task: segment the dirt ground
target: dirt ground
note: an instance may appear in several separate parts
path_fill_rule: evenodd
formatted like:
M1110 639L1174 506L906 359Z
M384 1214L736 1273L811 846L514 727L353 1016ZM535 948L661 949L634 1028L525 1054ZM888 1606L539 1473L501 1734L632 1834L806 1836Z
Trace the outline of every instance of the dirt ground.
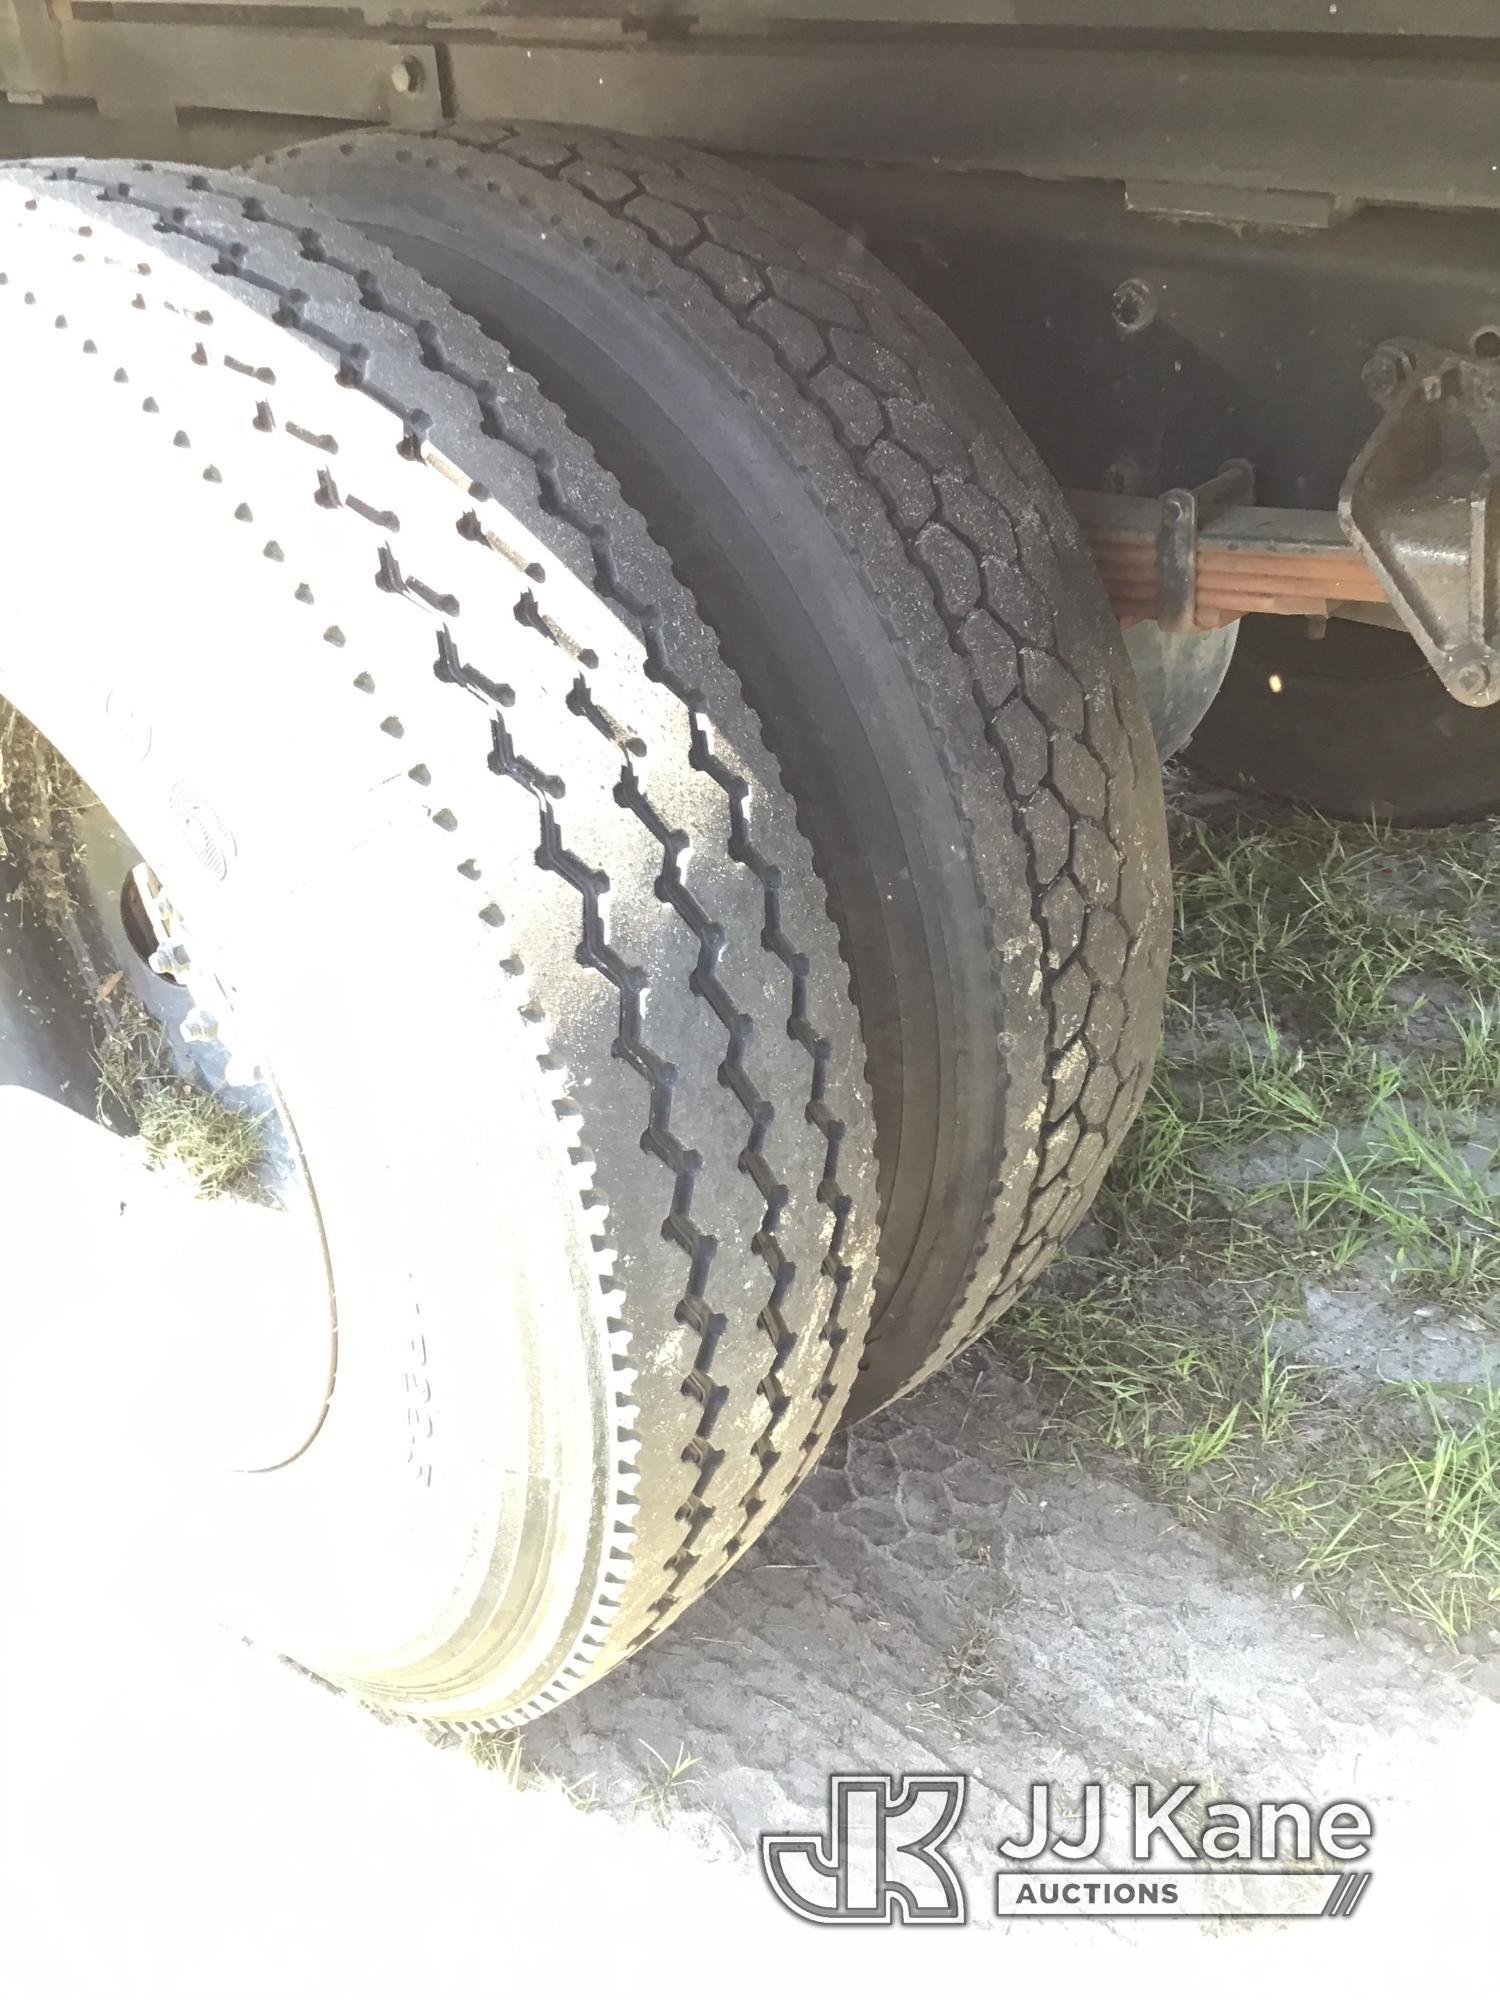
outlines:
M1272 1583L1239 1555L1105 1471L1027 1461L1016 1442L1037 1419L1032 1394L983 1350L906 1404L845 1439L740 1570L647 1654L526 1733L525 1754L540 1770L616 1807L649 1791L682 1751L699 1760L672 1796L669 1821L713 1853L753 1852L759 1831L821 1825L829 1771L966 1771L973 1776L964 1832L953 1850L970 1882L988 1881L996 1839L1022 1833L1030 1784L1047 1779L1066 1798L1090 1777L1116 1783L1202 1781L1205 1797L1360 1799L1400 1843L1402 1814L1427 1822L1444 1785L1498 1741L1490 1706L1457 1658L1399 1631L1354 1630L1294 1586Z
M1024 1830L1030 1785L1201 1781L1204 1798L1359 1800L1375 1814L1374 1885L1354 1923L1290 1928L1299 1971L1336 1946L1341 1971L1461 1962L1486 1932L1487 1774L1496 1768L1500 1510L1493 1435L1496 1051L1490 1047L1490 835L1343 838L1339 878L1317 872L1325 830L1213 824L1214 801L1191 803L1236 868L1222 898L1190 886L1162 1091L1099 1213L1030 1308L918 1394L844 1438L736 1571L637 1660L482 1759L382 1722L265 1659L161 1615L161 1594L130 1588L171 1507L106 1522L66 1495L46 1446L87 1431L107 1467L129 1425L117 1406L56 1407L55 1346L114 1327L121 1399L139 1382L131 1345L163 1367L171 1314L125 1312L112 1273L151 1268L138 1164L113 1141L69 1181L101 1256L64 1283L42 1249L46 1172L1 1189L19 1250L0 1390L0 1552L9 1608L1 1649L0 1983L19 1993L282 1993L438 1989L438 1973L499 1993L533 1949L549 1964L607 1924L620 1967L655 1929L814 1949L758 1882L758 1834L821 1829L831 1771L970 1773L969 1810L951 1850L970 1886L972 1926L1019 1967L1042 1947L988 1915L995 1841ZM1047 1926L1046 1951L1169 1952L1180 1926L1101 1921ZM1215 1978L1263 1970L1271 1926L1209 1926ZM1326 912L1312 931L1277 932L1279 897ZM1283 990L1245 977L1255 955L1294 969ZM1426 949L1435 968L1425 989L1400 956Z

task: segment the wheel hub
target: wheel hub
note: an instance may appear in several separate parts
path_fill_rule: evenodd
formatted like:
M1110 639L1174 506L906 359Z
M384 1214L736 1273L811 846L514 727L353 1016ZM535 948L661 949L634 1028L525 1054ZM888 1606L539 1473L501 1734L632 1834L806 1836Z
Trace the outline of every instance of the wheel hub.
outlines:
M7 1021L19 1006L28 1039L59 1058L10 1065L0 1081L33 1094L53 1096L121 1134L121 1201L148 1200L152 1261L171 1274L172 1317L192 1327L191 1350L180 1347L172 1406L190 1431L190 1455L240 1471L266 1470L296 1457L319 1431L330 1400L335 1356L330 1278L317 1202L288 1108L252 1035L236 985L204 950L184 911L108 809L78 784L75 804L41 830L50 894L0 905L0 925L16 931L16 948L0 958ZM43 1009L24 1010L42 949L60 963ZM62 1269L77 1252L67 1241L76 1223L65 1200L48 1206ZM81 1071L76 1052L92 1046L94 1075ZM161 1171L140 1184L141 1150ZM78 1119L78 1145L98 1148ZM42 755L56 755L23 723Z

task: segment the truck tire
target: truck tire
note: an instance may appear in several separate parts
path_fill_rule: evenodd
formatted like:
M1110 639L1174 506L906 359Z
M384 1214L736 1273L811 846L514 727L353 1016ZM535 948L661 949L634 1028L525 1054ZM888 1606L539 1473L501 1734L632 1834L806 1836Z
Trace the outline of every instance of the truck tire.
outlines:
M80 160L0 169L0 322L17 396L0 507L10 583L0 689L73 761L218 952L295 1120L322 1220L338 1337L332 1389L312 1442L277 1469L215 1483L203 1501L257 1637L382 1706L458 1726L531 1717L596 1677L676 1617L755 1537L814 1461L844 1407L868 1321L875 1257L875 1170L858 1026L834 925L774 760L709 634L617 486L503 349L388 255L305 203L220 172Z
M295 147L256 164L256 176L318 199L399 254L506 341L589 440L666 546L767 728L826 880L853 969L876 1101L882 1216L877 1316L849 1413L877 1409L943 1364L1008 1306L1081 1216L1145 1089L1158 1034L1169 932L1168 875L1159 773L1145 716L1091 560L1061 496L992 389L941 324L839 229L755 175L687 148L559 128L507 126L418 137L373 133Z
M1321 639L1311 637L1302 621L1284 617L1246 617L1226 679L1184 756L1188 765L1212 780L1298 803L1337 819L1440 825L1481 818L1500 810L1500 708L1471 708L1453 698L1407 633L1334 618Z

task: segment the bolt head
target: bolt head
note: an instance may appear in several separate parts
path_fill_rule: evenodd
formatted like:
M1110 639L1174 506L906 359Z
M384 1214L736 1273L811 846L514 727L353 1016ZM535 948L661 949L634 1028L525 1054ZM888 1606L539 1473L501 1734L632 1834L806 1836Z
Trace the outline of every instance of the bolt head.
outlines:
M175 977L190 970L190 956L186 946L180 943L170 943L160 947L151 954L147 962L152 971L164 977Z
M188 1043L201 1043L214 1041L218 1038L219 1025L216 1019L200 1007L194 1007L184 1018L180 1026L180 1032L184 1041Z
M1404 354L1390 347L1379 347L1367 358L1361 373L1362 382L1368 394L1376 401L1386 401L1395 395L1404 382L1409 365Z

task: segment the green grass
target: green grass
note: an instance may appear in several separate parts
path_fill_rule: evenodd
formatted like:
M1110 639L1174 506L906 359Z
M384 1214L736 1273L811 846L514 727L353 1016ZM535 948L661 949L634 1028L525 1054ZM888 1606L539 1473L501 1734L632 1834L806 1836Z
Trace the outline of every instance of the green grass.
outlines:
M1310 1282L1374 1297L1424 1299L1500 1328L1500 833L1488 826L1428 833L1331 826L1307 816L1238 816L1215 823L1179 811L1173 825L1178 873L1178 946L1170 990L1166 1052L1142 1112L1101 1192L1090 1253L1063 1258L995 1333L1044 1392L1048 1433L1122 1458L1150 1490L1195 1520L1217 1523L1297 1582L1362 1613L1400 1612L1454 1641L1500 1623L1500 1391L1424 1386L1354 1390L1296 1357L1296 1332Z
M642 1739L640 1744L652 1761L650 1772L633 1803L648 1810L660 1825L667 1824L681 1795L695 1787L697 1782L689 1774L702 1762L699 1757L687 1753L681 1743L674 1757L668 1758Z
M1070 1296L1055 1284L1024 1299L1004 1323L1004 1349L1045 1374L1062 1393L1062 1407L1093 1443L1133 1459L1162 1492L1209 1468L1234 1466L1251 1448L1283 1439L1308 1403L1310 1371L1281 1357L1271 1339L1274 1313L1244 1297L1221 1301L1230 1310L1219 1323L1174 1315L1163 1284L1153 1298L1135 1271L1078 1266L1066 1275L1084 1280ZM1244 1334L1247 1321L1258 1330L1251 1339Z
M99 1110L108 1123L121 1117L136 1130L152 1164L181 1172L205 1199L253 1191L262 1154L261 1117L224 1104L196 1082L181 1075L172 1065L163 1029L134 1002L126 1002L102 1036L97 1050Z
M464 1753L481 1770L497 1772L506 1783L516 1789L525 1789L529 1778L528 1767L524 1764L522 1739L518 1730L493 1730L466 1736L463 1742Z
M1500 1112L1500 1002L1482 997L1467 1014L1448 1013L1448 1047L1445 1053L1431 1056L1413 1065L1422 1095L1437 1109L1471 1116L1476 1113Z
M1409 1615L1433 1625L1451 1642L1496 1625L1500 1610L1500 1389L1487 1386L1437 1397L1421 1385L1409 1385L1422 1440L1381 1451L1352 1450L1318 1474L1303 1472L1248 1502L1296 1551L1295 1574L1321 1585L1374 1582L1388 1600Z
M1174 977L1174 996L1242 1003L1245 996L1277 996L1283 1010L1302 1025L1356 1036L1385 1029L1402 1013L1402 982L1445 983L1482 1000L1500 984L1500 851L1488 826L1425 834L1376 826L1355 830L1302 816L1269 826L1246 820L1219 829L1181 812L1175 816L1180 941Z
M513 1790L550 1793L580 1811L591 1811L601 1802L597 1784L592 1776L573 1781L558 1778L525 1758L523 1733L517 1729L485 1731L465 1736L463 1746L465 1755L481 1770L494 1773Z
M1429 1114L1404 1102L1383 1104L1378 1117L1347 1146L1335 1142L1322 1165L1274 1181L1245 1197L1248 1208L1282 1203L1291 1216L1296 1245L1335 1272L1382 1254L1387 1274L1397 1286L1482 1311L1492 1310L1500 1280L1500 1212L1491 1175L1477 1170L1459 1150L1452 1136Z

